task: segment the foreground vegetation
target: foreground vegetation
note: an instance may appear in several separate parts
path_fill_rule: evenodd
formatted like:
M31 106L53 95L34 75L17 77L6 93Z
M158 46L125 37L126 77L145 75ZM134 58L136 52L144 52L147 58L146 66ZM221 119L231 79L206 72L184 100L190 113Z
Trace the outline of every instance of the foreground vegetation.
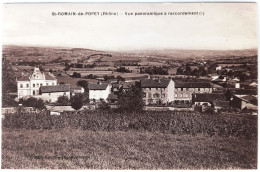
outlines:
M27 169L37 169L41 168L48 169L158 169L257 169L257 117L253 116L236 116L200 114L192 112L158 112L128 113L109 111L82 111L77 113L67 112L59 116L49 116L46 112L29 114L21 111L15 114L7 114L3 120L2 141L2 168Z
M126 132L117 131L113 132L98 131L96 132L92 131L66 128L68 129L37 130L15 129L17 130L4 129L2 135L2 168L7 169L37 169L41 168L46 169L136 169L256 169L257 159L257 139L240 139L236 137L226 137L214 136L210 137L200 134L196 136L186 135L180 136L169 134L130 131Z
M174 112L170 111L164 112L137 112L135 113L107 111L87 111L76 112L65 112L59 116L51 116L44 111L40 113L32 113L28 114L27 112L19 111L14 114L7 114L3 122L3 127L14 129L52 129L69 128L96 131L140 131L157 132L169 134L182 135L186 134L191 135L204 134L208 136L218 135L221 136L228 136L252 138L256 138L257 134L257 116L216 115L204 114L192 112Z

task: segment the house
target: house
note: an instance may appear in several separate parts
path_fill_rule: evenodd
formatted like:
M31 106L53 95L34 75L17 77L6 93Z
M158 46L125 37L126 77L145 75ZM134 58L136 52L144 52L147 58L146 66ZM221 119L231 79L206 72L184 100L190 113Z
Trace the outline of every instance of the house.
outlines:
M192 94L195 93L212 93L212 87L210 83L208 82L175 82L175 89L174 93L175 101L189 101L189 103L192 99Z
M217 100L218 101L213 101L213 105L214 109L218 111L218 110L223 109L229 108L229 101Z
M230 99L230 106L237 108L241 110L245 108L250 109L257 110L257 106L258 98L257 100L258 95L257 93L257 89L229 89L226 94L229 101Z
M222 67L220 66L218 66L214 69L217 71L222 69Z
M204 105L206 105L210 107L213 107L214 104L213 103L215 100L215 103L221 101L225 101L226 99L225 95L224 94L214 93L195 93L194 95L193 93L192 100L193 104L197 106Z
M144 100L146 105L151 104L165 104L170 103L174 101L174 92L175 84L173 80L169 79L159 79L155 80L149 79L143 79L140 81L140 85L143 90L145 94Z
M250 95L236 95L234 96L233 97L231 102L231 106L237 108L241 110L247 108L245 109L258 110L258 102L257 97Z
M41 72L39 68L35 66L34 70L31 75L28 76L24 75L20 76L22 77L17 78L17 94L19 99L23 97L30 96L39 97L39 90L41 86L46 86L57 85L57 80L54 75L50 74L52 73L47 73Z
M257 82L251 82L253 83L249 84L249 86L253 87L257 87L258 86Z
M79 94L84 93L84 88L79 86L75 86L77 87L70 88L71 97L72 96L76 95L74 94Z
M100 82L96 83L89 83L88 88L89 86L89 98L90 102L93 102L98 101L102 99L102 100L107 101L108 96L111 92L111 86L112 88L111 84L107 83L103 83Z
M58 99L58 97L63 96L68 96L66 97L70 98L70 85L68 84L59 84L61 85L46 86L42 86L40 89L40 94L42 99L47 101L50 102L56 102Z

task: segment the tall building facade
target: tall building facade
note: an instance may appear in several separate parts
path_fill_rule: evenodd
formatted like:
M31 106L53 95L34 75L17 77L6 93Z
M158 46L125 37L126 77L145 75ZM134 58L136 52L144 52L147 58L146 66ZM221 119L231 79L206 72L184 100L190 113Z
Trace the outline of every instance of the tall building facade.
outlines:
M17 94L19 99L24 97L29 96L38 97L40 93L39 92L41 86L52 86L57 85L57 80L54 75L50 74L52 73L47 73L41 72L39 68L37 67L35 67L33 73L28 76L24 75L17 79Z

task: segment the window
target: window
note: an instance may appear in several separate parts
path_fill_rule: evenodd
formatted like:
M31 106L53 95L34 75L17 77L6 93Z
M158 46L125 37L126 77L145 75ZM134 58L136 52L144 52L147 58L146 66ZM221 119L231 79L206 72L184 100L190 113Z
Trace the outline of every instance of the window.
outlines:
M183 94L180 94L180 97L183 97Z
M181 91L183 91L183 88L181 88Z
M198 91L200 91L200 88L198 88Z
M35 84L38 86L36 87L39 87L39 83Z
M152 96L152 94L150 93L148 93L148 97L151 98Z
M186 91L190 90L188 89L190 88L186 88Z
M165 94L161 94L163 95L160 97L165 98Z
M66 92L64 92L64 95L66 95Z
M48 94L51 95L51 93Z
M35 87L35 84L33 84L33 87Z
M29 84L26 84L27 89L29 86Z
M155 89L158 90L158 88Z
M155 95L154 93L154 98L158 98L159 96L159 94L157 92Z
M39 85L42 86L42 84Z
M35 90L33 90L33 95L35 95Z
M175 97L178 97L178 94L175 94Z
M54 85L54 83L51 84Z
M151 91L151 88L148 89Z
M23 84L20 84L20 88L23 88Z
M46 87L47 86L50 84L46 83Z

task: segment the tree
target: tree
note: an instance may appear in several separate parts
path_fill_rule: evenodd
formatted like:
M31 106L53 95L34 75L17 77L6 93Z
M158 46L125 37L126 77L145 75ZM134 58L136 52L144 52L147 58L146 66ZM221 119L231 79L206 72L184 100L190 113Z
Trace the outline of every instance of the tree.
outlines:
M17 92L17 88L15 76L13 70L12 72L12 67L8 60L7 62L5 56L2 61L2 106L4 107L17 106L17 104L14 99L14 97L12 97L10 93Z
M66 96L59 96L57 102L58 105L68 105L69 103L69 98Z
M80 80L77 82L77 86L83 87L85 92L89 91L88 90L88 81L86 80Z
M144 105L143 96L144 98L144 93L141 88L137 87L133 85L134 86L131 86L129 90L124 91L120 91L119 96L117 97L119 97L118 101L119 109L123 111L132 112L139 112L143 110Z
M83 100L81 95L76 94L76 95L71 98L71 107L77 111L82 108L83 104Z
M179 67L177 70L176 74L179 75L183 75L184 72L183 71L182 67Z
M28 107L32 107L36 109L40 110L44 109L44 103L42 99L38 99L33 97L31 97L25 100L21 99L20 103L24 104L23 105L23 106Z
M76 72L74 72L72 76L74 78L81 78L81 74Z

